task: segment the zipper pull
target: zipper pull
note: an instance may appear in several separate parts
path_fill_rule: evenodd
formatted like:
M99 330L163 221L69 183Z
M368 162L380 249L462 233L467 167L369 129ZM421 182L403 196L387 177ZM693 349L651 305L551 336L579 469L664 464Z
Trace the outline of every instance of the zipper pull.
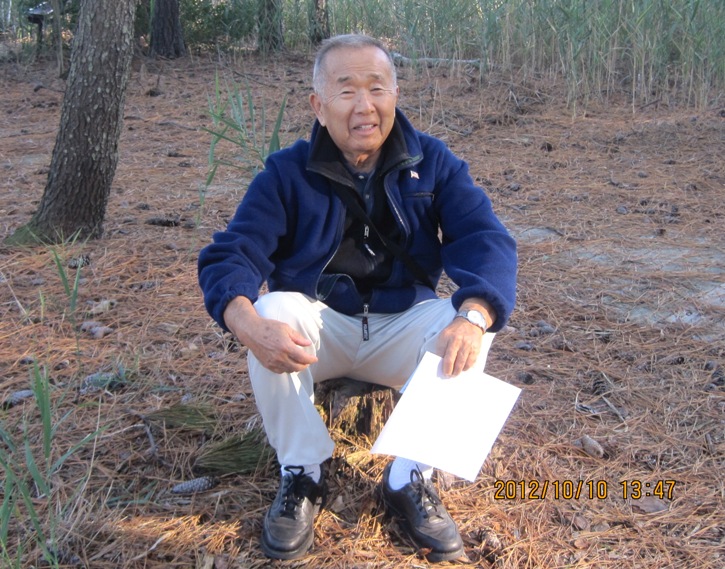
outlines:
M368 304L364 304L363 308L362 327L362 333L364 342L369 340L369 335L368 314L369 308Z
M369 227L366 223L364 226L364 246L366 250L372 257L376 257L376 254L372 249L367 242L367 241L369 237L370 230L369 232Z

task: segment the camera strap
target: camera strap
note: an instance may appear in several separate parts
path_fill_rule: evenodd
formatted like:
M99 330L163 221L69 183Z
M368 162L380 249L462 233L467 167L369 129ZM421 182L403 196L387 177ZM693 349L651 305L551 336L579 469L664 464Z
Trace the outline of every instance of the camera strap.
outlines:
M404 263L418 281L432 289L435 290L430 278L426 272L412 257L403 247L379 231L361 205L359 201L354 194L341 184L332 181L331 185L338 196L347 208L357 219L361 221L375 233L385 248Z

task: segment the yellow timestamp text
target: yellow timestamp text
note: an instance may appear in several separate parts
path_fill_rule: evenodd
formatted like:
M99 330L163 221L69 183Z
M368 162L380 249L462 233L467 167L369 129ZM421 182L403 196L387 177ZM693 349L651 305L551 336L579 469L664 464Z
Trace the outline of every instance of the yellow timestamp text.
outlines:
M543 500L547 498L570 500L588 499L595 500L605 500L615 495L625 500L630 499L636 500L651 496L663 499L672 500L677 482L673 480L665 480L645 481L633 479L620 481L615 491L610 492L610 483L604 480L506 480L497 479L494 483L494 500L512 500L516 499Z

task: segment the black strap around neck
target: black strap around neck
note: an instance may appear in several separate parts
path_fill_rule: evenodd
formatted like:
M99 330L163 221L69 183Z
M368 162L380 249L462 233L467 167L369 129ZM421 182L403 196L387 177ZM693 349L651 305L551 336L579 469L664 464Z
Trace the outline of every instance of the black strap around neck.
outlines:
M378 237L384 246L395 256L400 259L418 280L423 284L435 290L430 278L425 271L412 257L406 250L397 243L381 233L364 210L355 196L344 186L333 181L331 185L336 193L351 213L370 228Z

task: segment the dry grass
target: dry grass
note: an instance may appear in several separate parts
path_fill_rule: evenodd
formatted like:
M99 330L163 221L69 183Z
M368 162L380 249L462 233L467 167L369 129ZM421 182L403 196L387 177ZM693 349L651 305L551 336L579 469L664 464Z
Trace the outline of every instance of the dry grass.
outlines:
M723 207L725 176L722 160L723 120L715 108L693 117L676 109L649 107L633 115L630 107L593 108L575 120L567 114L553 85L518 84L493 77L483 88L435 69L419 76L408 70L401 73L402 107L417 124L442 137L470 162L473 174L488 186L496 207L520 241L519 305L509 328L497 338L487 372L523 387L523 394L475 484L445 481L444 500L460 524L469 560L459 565L482 568L715 569L724 565L723 394ZM197 252L232 213L251 173L222 172L201 205L199 189L206 175L206 95L215 71L211 61L193 60L170 65L137 62L130 87L120 161L103 240L56 249L64 262L85 253L91 260L81 271L78 314L70 314L51 251L0 249L0 398L28 387L31 359L50 370L56 422L68 414L52 439L56 458L99 424L104 428L95 443L76 451L52 480L52 496L33 500L42 519L57 521L58 548L69 565L93 568L215 568L284 566L324 568L427 567L381 510L376 487L386 460L369 455L370 439L337 432L338 445L330 473L330 506L317 520L315 549L300 562L270 563L256 546L262 517L277 487L277 466L266 462L247 474L221 476L220 484L202 495L178 496L169 492L176 483L195 477L194 463L209 445L259 428L242 350L217 330L204 311L194 272ZM0 210L4 235L27 219L42 193L57 123L60 83L42 68L21 69L2 67L0 162L4 172ZM305 135L311 116L305 97L309 62L279 61L263 64L250 57L235 66L268 101L279 101L281 88L288 90L287 141ZM42 437L32 400L0 412L2 429L17 437L24 426L34 448ZM24 543L22 567L38 565L40 552L22 506L9 527L11 556ZM676 480L672 495L663 500L625 500L621 482ZM498 481L549 482L547 497L497 499ZM103 299L116 301L110 310L92 316L115 332L97 340L79 329L87 310ZM79 393L85 376L123 368L126 382L115 389ZM606 481L606 498L589 498L587 485L578 499L552 495L566 481ZM195 421L153 420L181 405L193 406ZM591 457L575 444L586 434L601 443L605 456ZM166 227L145 223L154 216L178 219L179 225ZM145 94L159 82L160 97Z

